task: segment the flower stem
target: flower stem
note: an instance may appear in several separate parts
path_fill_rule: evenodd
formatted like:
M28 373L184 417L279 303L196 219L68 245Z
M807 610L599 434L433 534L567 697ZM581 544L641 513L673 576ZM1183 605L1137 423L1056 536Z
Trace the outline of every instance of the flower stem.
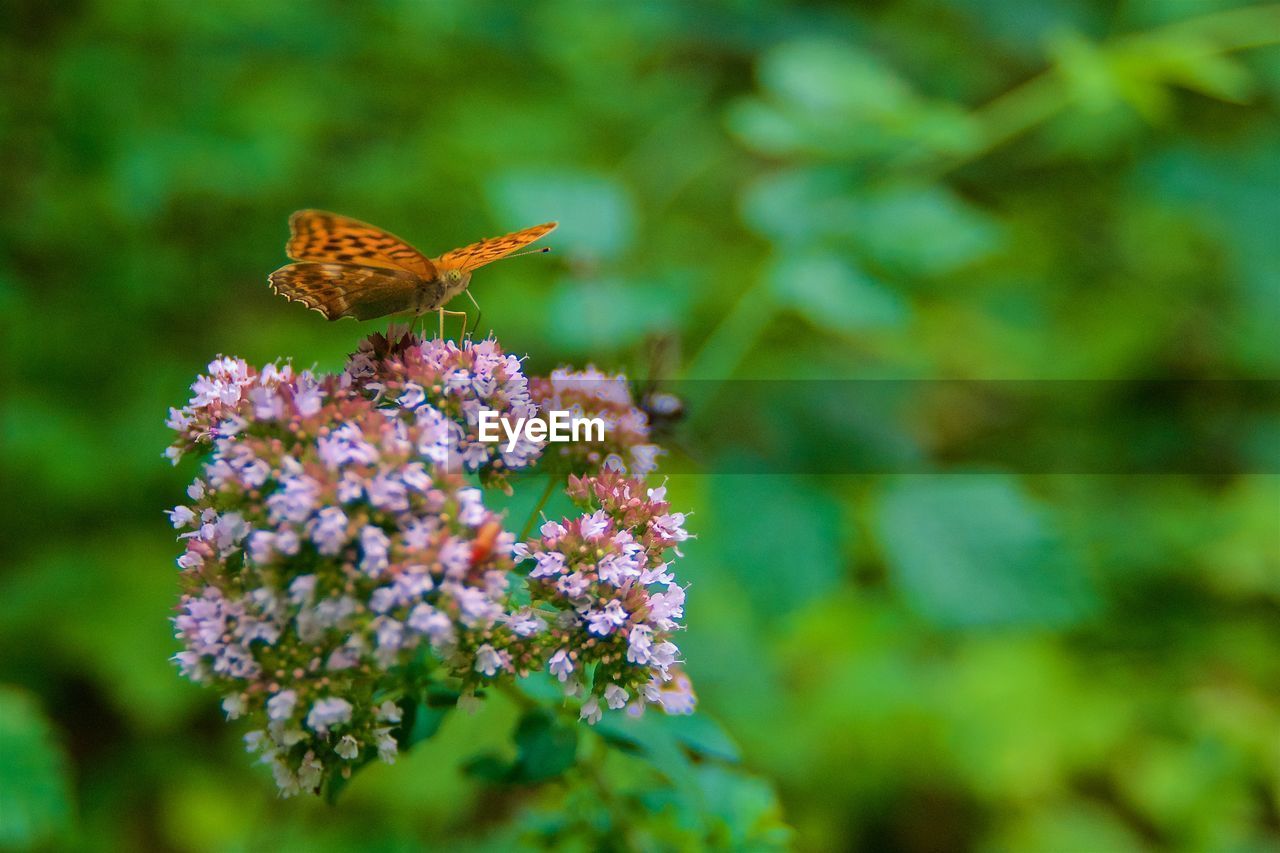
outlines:
M523 527L518 538L521 541L526 541L540 513L545 506L556 486L558 480L553 476L549 476L546 486L540 498Z

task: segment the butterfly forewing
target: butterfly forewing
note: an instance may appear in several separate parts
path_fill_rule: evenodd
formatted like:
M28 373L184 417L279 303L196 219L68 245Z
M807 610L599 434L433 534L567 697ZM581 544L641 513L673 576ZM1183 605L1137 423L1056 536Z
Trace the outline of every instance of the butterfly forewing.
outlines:
M319 210L301 210L290 218L291 235L286 247L287 255L296 262L271 273L269 280L273 291L293 301L299 301L333 321L349 315L362 321L409 310L417 314L442 308L449 299L466 288L469 278L455 275L446 281L440 270L467 272L513 253L555 229L557 223L552 222L482 241L446 253L433 261L390 233L348 217Z
M301 210L290 216L291 235L285 250L291 259L302 262L353 264L362 266L405 270L426 279L435 278L436 270L432 261L401 239L383 230L351 218L328 212L315 210Z
M524 247L546 235L557 227L557 222L549 222L505 235L486 239L445 253L432 261L437 267L445 269L457 269L468 272L504 257Z
M412 309L415 289L419 281L418 276L405 270L363 266L341 263L320 263L305 262L288 265L274 272L268 278L274 292L293 301L299 301L332 321L348 315L362 321Z

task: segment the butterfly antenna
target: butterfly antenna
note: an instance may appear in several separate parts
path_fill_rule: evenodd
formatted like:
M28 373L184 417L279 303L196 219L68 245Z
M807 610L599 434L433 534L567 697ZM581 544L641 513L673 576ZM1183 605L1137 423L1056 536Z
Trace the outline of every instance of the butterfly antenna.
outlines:
M517 252L505 256L501 259L507 259L532 254L543 254L551 251L551 247L541 247L543 248L530 249Z

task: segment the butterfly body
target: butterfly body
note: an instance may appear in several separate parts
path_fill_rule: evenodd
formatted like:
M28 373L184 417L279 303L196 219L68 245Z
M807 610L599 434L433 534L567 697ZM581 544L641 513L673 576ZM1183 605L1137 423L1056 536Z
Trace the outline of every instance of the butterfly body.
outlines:
M273 291L292 301L299 301L333 321L348 316L363 320L408 312L415 316L444 309L444 305L468 288L473 270L506 256L544 236L557 226L554 222L491 238L430 258L388 232L347 217L316 210L302 210L290 217L291 235L285 251L294 262L273 272L268 279Z
M446 269L441 272L436 282L438 286L435 291L442 295L435 297L440 300L438 304L433 305L425 310L434 310L446 304L454 297L466 290L469 285L471 277L471 273L453 269Z

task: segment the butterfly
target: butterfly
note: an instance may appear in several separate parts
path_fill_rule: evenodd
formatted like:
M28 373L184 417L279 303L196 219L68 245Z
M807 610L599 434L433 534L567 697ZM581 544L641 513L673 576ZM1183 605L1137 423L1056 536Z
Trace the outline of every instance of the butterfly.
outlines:
M464 312L445 311L444 306L457 294L467 291L473 270L513 254L557 228L557 222L549 222L502 236L490 238L429 258L393 234L351 218L319 210L299 210L290 217L290 235L285 252L294 262L271 273L268 280L274 293L302 303L333 321L348 316L366 320L404 312L419 316L432 311L439 312L442 338L445 314L466 316Z

